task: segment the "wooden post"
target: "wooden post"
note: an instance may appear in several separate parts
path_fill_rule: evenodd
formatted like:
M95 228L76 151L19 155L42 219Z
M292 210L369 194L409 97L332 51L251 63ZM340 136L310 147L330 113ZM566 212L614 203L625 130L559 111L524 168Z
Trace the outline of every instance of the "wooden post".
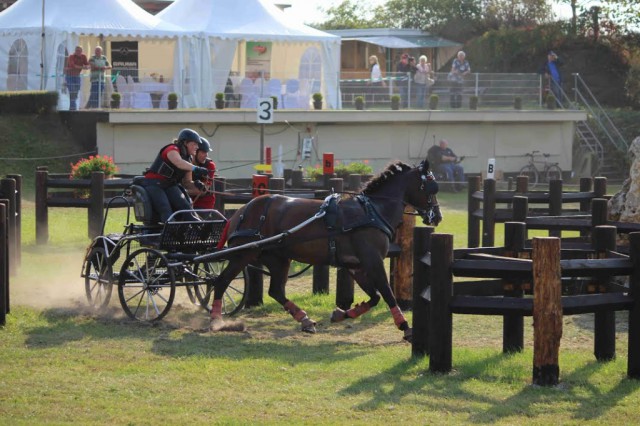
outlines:
M91 175L90 200L88 211L88 233L90 240L101 234L102 230L102 225L104 218L104 172L92 172Z
M634 268L629 280L630 293L634 298L633 307L629 310L628 353L628 363L627 374L629 378L640 379L640 232L634 232L629 234L630 240L629 254Z
M592 185L592 179L587 177L582 177L584 178L580 178L579 191L585 193L591 191ZM580 201L580 212L591 212L591 199L587 199L589 200L584 200ZM589 235L589 231L585 229L580 230L580 236L585 237Z
M16 201L15 206L15 216L16 224L15 222L16 233L15 237L16 245L16 263L18 268L21 264L21 230L22 208L22 175L16 174L11 174L6 177L15 180Z
M303 184L303 173L302 169L298 169L300 170L292 170L291 174L292 186L294 188L298 188L296 189L302 188Z
M361 176L360 174L350 174L348 178L348 187L351 192L359 192L362 183Z
M283 178L270 178L269 181L269 188L271 193L273 194L277 194L284 195L285 191L285 179Z
M591 200L592 220L592 227L594 228L601 225L606 225L607 222L608 212L607 200L602 198L595 198Z
M481 204L480 200L473 198L473 194L481 190L481 176L470 176L468 179L468 232L467 243L469 247L474 248L480 246L480 219L473 214L480 209Z
M263 305L263 292L264 284L263 286L264 275L261 270L262 269L262 265L258 263L253 263L248 266L249 287L247 300L244 305L249 308L250 307L260 306Z
M513 207L512 211L513 213L512 217L513 221L520 222L525 222L528 214L528 197L524 196L513 196Z
M336 288L336 306L344 310L350 309L354 301L354 280L347 268L337 267Z
M336 193L343 193L344 191L344 180L341 178L333 178L329 179L329 189Z
M524 316L509 314L503 316L503 353L519 352L523 350L524 344ZM526 225L521 222L507 222L505 225L505 256L519 258L521 254L524 250L526 237ZM504 289L504 297L522 298L524 293L520 282L510 281L505 280L503 283ZM515 197L527 199L526 197Z
M434 231L434 227L416 227L413 231L413 290L412 345L412 356L417 357L423 357L429 354L429 328L430 302L424 298L424 291L430 286L429 266L423 262L423 258L430 250L430 240L431 236Z
M494 246L495 240L495 221L496 199L496 181L493 179L485 179L483 187L483 204L482 247L490 247Z
M16 183L14 179L0 179L0 191L2 194L3 198L7 200L7 211L8 225L7 232L9 256L9 268L11 275L15 275L17 272L17 253L18 249L16 239L17 241L16 210Z
M549 216L561 216L562 210L563 180L553 180L549 182L549 203L548 212ZM548 235L555 237L561 237L561 230L549 230Z
M390 260L394 264L393 273L393 285L392 289L400 307L406 309L411 306L412 294L413 254L413 238L416 221L416 216L410 215L404 215L402 224L396 229L395 242L400 248L400 254L396 257ZM412 212L413 208L410 207L404 211Z
M453 262L453 234L432 234L431 239L431 266L430 271L431 295L429 327L429 371L434 372L450 372L452 367L452 314L449 307L453 293L453 276L451 272L451 266Z
M47 191L48 171L45 169L36 171L35 205L36 225L36 242L38 245L47 244L49 236L48 222Z
M559 380L559 366L558 362L560 341L562 334L562 321L563 317L561 299L560 239L551 237L535 237L532 244L532 261L534 288L533 316L534 330L534 351L533 384L544 386L557 385Z
M523 176L517 176L516 181L516 192L518 193L525 194L529 191L528 184L528 176L527 176L521 175Z
M616 354L615 347L615 311L600 311L595 313L594 318L594 355L598 361L609 361L615 359ZM615 226L597 226L594 231L593 246L597 258L603 259L607 258L607 250L615 251L616 245L617 230ZM608 287L609 277L598 277L598 292L606 292Z
M607 178L605 177L595 177L594 180L594 198L601 198L605 196L607 192Z
M6 325L6 315L9 310L9 275L8 250L7 227L7 222L6 218L7 214L6 205L0 202L0 326Z
M224 215L226 218L225 207L225 198L226 196L222 193L226 192L226 178L222 177L215 177L214 183L215 199L214 208Z
M313 290L313 294L329 294L329 265L315 265L312 267L313 271L312 286Z

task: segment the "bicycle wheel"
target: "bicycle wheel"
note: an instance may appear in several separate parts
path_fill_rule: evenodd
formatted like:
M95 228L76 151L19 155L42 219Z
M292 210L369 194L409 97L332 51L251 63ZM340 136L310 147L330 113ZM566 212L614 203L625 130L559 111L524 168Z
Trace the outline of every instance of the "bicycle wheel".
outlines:
M532 165L530 164L526 166L525 166L520 170L519 175L522 176L527 176L528 180L529 188L533 188L537 185L538 181L539 178L537 169Z
M86 262L85 273L85 290L88 303L93 309L100 310L107 306L110 300L112 289L112 267L103 247L93 247Z
M562 180L562 171L559 166L555 165L550 165L552 166L549 166L546 172L546 180L547 182L551 182L553 180Z
M171 307L175 296L175 283L174 272L165 256L158 250L143 248L130 253L123 265L119 277L119 284L118 288L119 298L124 311L130 318L142 321L158 321L166 315Z
M227 260L214 261L194 264L193 271L198 278L193 284L194 293L201 307L208 310L213 296L214 286L213 284L220 274L228 264ZM222 314L231 316L242 309L248 294L249 280L248 270L246 267L239 275L232 280L222 299Z

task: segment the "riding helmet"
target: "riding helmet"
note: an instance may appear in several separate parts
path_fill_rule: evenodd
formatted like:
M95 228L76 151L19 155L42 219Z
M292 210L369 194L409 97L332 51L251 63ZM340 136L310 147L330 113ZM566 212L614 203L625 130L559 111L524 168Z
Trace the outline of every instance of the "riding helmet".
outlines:
M201 151L207 152L207 153L212 151L211 145L207 139L203 137L200 137L200 141L198 145L198 150Z
M191 129L187 128L185 128L180 131L177 138L178 142L181 142L186 143L190 141L193 141L198 143L199 145L200 138L199 134L195 131Z

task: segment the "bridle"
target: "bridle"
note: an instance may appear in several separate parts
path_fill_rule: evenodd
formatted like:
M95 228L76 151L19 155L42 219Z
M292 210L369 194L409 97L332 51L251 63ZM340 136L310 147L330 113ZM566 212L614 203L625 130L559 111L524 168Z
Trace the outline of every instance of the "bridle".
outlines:
M420 190L426 192L428 208L422 209L413 206L417 213L406 213L409 214L419 215L423 219L423 223L427 225L436 225L440 222L442 218L437 201L434 201L434 197L438 190L438 184L432 172L428 168L424 160L416 167L420 173L421 184L420 185Z

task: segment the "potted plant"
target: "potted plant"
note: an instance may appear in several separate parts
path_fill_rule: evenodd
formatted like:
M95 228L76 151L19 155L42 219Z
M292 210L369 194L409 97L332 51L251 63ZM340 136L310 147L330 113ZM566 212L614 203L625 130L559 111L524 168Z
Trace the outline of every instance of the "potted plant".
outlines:
M469 99L469 106L470 110L477 110L478 104L478 96L472 95Z
M173 92L171 93L169 93L167 98L168 104L168 109L170 110L177 109L178 97L177 93Z
M119 109L121 100L121 94L117 92L113 92L111 95L111 99L110 106L112 109Z
M219 92L215 94L215 105L216 109L224 109L225 105L225 94L221 92Z
M523 109L522 108L522 98L520 97L515 97L514 100L514 109L519 110Z
M555 97L552 93L548 93L546 99L545 98L546 104L546 108L551 110L555 109L556 105L556 101Z
M276 110L277 110L278 102L278 97L276 96L271 96L271 98L273 102L273 109Z
M312 95L314 109L318 110L322 109L322 104L323 96L321 93L317 92Z
M400 104L400 95L399 95L396 94L391 96L391 109L394 110L399 110Z
M431 94L429 100L429 109L434 110L436 110L438 106L439 98L439 96L435 94Z
M355 96L354 102L356 110L363 110L364 108L364 97L362 96L357 96L356 98Z

